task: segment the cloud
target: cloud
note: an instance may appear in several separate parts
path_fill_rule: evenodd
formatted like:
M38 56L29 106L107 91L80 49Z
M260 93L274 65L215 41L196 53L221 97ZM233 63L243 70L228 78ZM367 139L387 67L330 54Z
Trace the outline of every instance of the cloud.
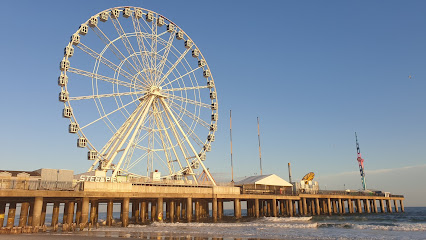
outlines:
M421 168L426 168L426 164L422 164L420 165L416 165L408 166L397 168L388 168L372 170L365 170L366 175L372 175L377 174L388 173L398 171L402 171ZM324 179L329 178L342 176L355 175L359 175L359 171L352 171L348 172L343 172L335 174L319 176L321 177L318 177Z

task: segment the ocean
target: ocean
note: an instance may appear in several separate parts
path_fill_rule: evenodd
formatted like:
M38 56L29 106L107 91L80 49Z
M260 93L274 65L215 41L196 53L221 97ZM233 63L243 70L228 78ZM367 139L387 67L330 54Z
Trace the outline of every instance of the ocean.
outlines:
M175 223L153 223L145 225L130 225L126 228L100 226L99 228L88 231L69 233L46 233L36 234L43 239L60 239L60 235L77 239L117 238L138 239L426 239L426 207L405 207L405 213L361 214L334 216L295 217L287 218L263 217L258 219L244 218L238 221L232 220L232 211L225 210L225 217L223 221L216 223L209 222ZM12 239L26 239L24 235L16 236ZM4 235L0 235L0 239L11 239ZM105 217L105 213L100 213L100 219Z

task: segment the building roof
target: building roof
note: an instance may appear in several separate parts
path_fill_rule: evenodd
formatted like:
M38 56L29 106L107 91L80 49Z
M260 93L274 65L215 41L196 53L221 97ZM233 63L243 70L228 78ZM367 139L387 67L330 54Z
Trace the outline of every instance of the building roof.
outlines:
M277 186L292 187L292 184L291 184L278 176L274 174L268 174L270 175L266 175L252 176L242 180L235 183L236 186L240 185L251 184L260 185Z
M0 172L7 172L12 174L12 177L16 177L19 173L26 173L30 175L32 177L37 176L41 176L40 173L39 173L35 171L16 171L4 170L0 170Z

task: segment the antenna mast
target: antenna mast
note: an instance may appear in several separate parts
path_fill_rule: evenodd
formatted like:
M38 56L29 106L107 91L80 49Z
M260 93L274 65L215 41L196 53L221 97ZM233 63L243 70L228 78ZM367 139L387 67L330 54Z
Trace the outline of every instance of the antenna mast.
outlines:
M232 110L230 110L230 138L231 154L231 174L232 178L231 182L233 183L234 182L233 165L233 160L232 145Z
M261 151L260 136L259 118L258 116L257 118L257 122L258 132L258 136L259 150L260 166L260 175L264 175L262 173L262 164Z
M355 133L356 141L357 155L357 159L359 166L360 173L362 182L363 190L366 190L367 187L366 186L365 176L364 169L364 160L361 156L361 154L358 141L356 131Z

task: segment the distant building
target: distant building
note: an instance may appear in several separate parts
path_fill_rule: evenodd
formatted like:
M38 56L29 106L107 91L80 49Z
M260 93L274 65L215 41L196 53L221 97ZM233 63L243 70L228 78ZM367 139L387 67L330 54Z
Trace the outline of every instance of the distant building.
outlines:
M274 174L269 174L271 175L266 175L252 176L242 180L235 183L235 186L241 187L241 192L247 194L291 194L293 185L278 176Z
M48 189L52 190L57 189L69 189L73 187L73 170L51 169L43 169L45 168L32 171L0 170L0 189L18 189L37 190Z

